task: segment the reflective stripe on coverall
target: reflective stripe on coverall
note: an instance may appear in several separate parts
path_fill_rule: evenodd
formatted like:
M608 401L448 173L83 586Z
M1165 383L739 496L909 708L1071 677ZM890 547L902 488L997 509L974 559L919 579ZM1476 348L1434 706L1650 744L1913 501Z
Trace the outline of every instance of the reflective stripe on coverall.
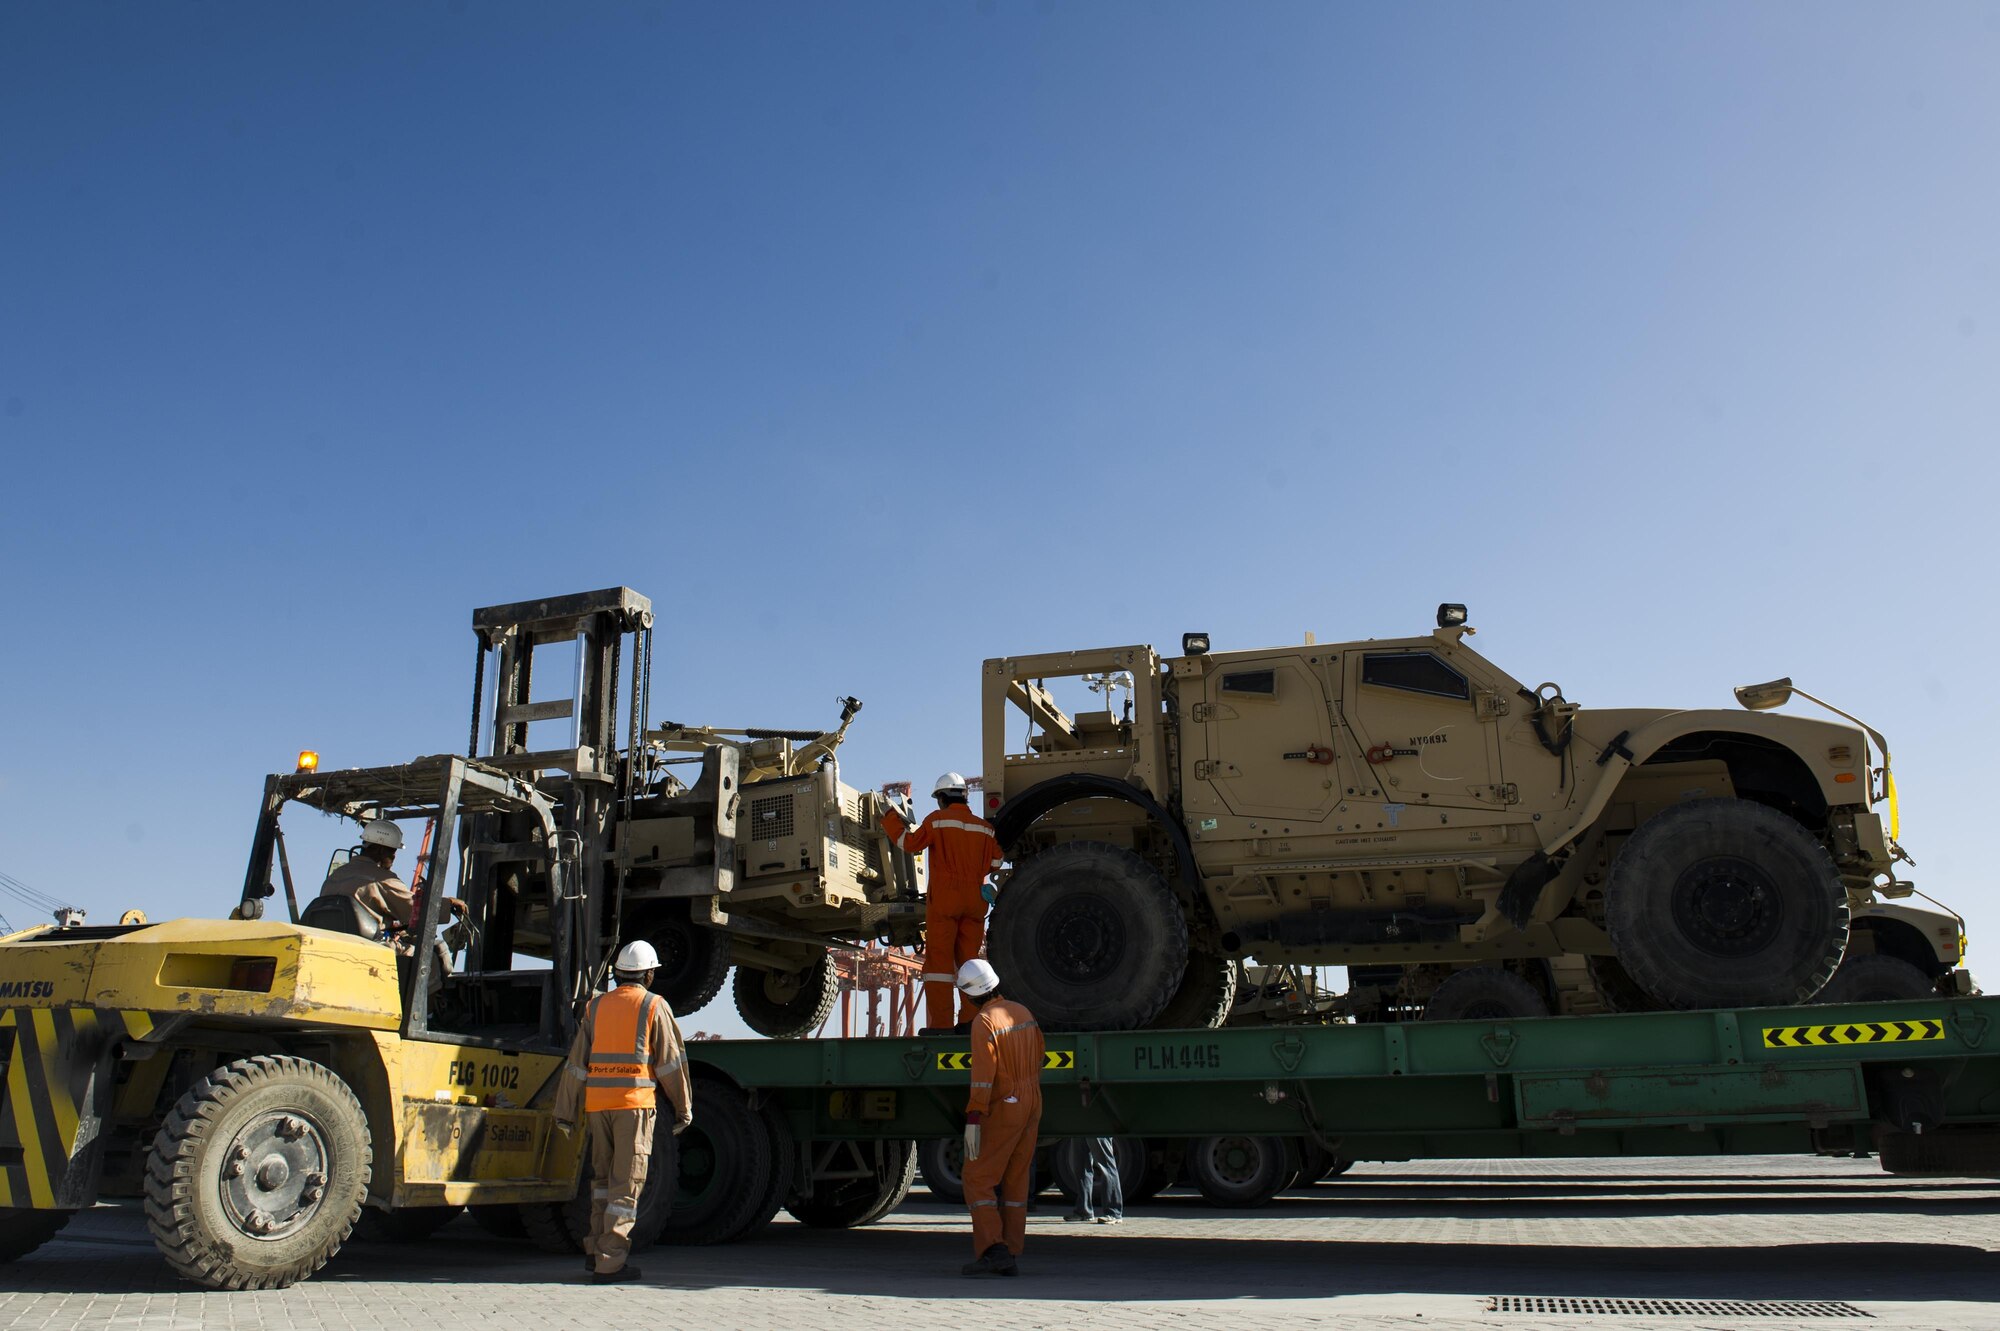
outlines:
M1003 855L992 826L961 803L939 808L912 829L894 809L883 813L883 828L898 847L912 854L928 852L926 940L922 979L926 1002L926 1026L941 1029L972 1018L973 1008L969 1001L960 1002L956 1019L953 1015L956 971L964 962L977 957L985 935L986 903L980 891L986 879L1002 863Z
M962 1179L972 1223L975 1258L999 1242L1018 1258L1023 1250L1031 1173L1041 1111L1040 1077L1044 1056L1044 1041L1035 1018L1021 1003L1001 998L983 1005L973 1020L971 1032L971 1083L966 1120L981 1124L979 1159L965 1162Z
M590 1231L582 1246L601 1274L623 1268L649 1169L657 1123L656 1088L664 1091L679 1125L691 1119L691 1092L682 1037L667 1002L633 981L592 999L571 1047L565 1077L556 1097L555 1118L574 1123L579 1106L584 1110L593 1176Z

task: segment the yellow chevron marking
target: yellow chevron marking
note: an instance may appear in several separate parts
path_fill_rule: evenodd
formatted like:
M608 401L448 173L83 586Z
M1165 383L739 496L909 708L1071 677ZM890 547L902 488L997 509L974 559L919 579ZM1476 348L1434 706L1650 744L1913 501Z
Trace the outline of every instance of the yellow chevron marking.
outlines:
M64 1074L65 1058L74 1052L60 1048L53 1011L37 1008L34 1018L43 1057L43 1080L56 1122L57 1138L66 1151L73 1150L78 1126L78 1110L69 1093L69 1080ZM95 1015L81 1008L71 1012L74 1030L81 1036L95 1021ZM52 1167L59 1164L66 1167L68 1159L51 1163Z
M936 1069L944 1071L968 1071L971 1066L971 1054L967 1052L940 1052L936 1057ZM1050 1070L1072 1070L1075 1066L1075 1054L1073 1050L1047 1050L1044 1055L1043 1068Z
M1912 1020L1774 1027L1762 1028L1763 1048L1779 1049L1874 1044L1939 1041L1944 1039L1943 1022L1935 1019Z
M7 1071L7 1097L11 1106L16 1134L23 1151L23 1162L29 1205L38 1208L53 1207L53 1194L38 1127L34 1119L27 1059L18 1040Z
M128 1035L134 1039L143 1039L153 1031L154 1023L149 1013L141 1011L125 1011L121 1013Z

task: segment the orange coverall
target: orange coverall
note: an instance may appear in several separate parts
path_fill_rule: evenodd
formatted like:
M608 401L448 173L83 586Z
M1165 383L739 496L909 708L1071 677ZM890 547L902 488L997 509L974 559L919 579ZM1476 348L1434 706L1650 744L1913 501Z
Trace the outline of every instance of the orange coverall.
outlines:
M960 803L935 810L913 829L894 809L883 813L883 828L899 847L912 854L928 851L928 897L926 913L926 941L922 978L926 1002L926 1026L943 1029L972 1018L973 1008L969 1001L961 1002L954 1020L955 976L961 964L978 956L985 934L986 903L980 892L986 878L1002 863L1003 853L991 825Z
M962 1181L972 1221L975 1258L995 1243L1003 1243L1016 1258L1023 1252L1032 1165L1042 1107L1039 1080L1044 1060L1044 1041L1036 1019L1021 1003L999 998L980 1007L971 1028L971 1083L966 1120L981 1126L980 1155L964 1163Z

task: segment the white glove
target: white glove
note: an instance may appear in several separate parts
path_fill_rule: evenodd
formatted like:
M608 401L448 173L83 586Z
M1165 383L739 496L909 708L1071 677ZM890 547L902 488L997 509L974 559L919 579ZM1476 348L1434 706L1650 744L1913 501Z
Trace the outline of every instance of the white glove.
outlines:
M968 1162L976 1161L979 1157L981 1145L981 1124L971 1123L964 1127L964 1159Z

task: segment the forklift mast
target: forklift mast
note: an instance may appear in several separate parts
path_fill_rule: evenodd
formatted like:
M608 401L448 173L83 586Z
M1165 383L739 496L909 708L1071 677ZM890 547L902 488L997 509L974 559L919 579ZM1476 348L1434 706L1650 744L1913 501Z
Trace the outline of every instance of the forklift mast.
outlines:
M613 844L617 813L638 789L650 690L653 618L650 599L627 587L475 609L472 626L478 639L468 757L526 779L557 799L566 861L573 867L567 887L575 915L554 930L558 971L572 978L571 1004L579 1009L600 981L617 937L617 915L606 909L615 870ZM537 649L572 643L576 652L569 697L533 699ZM470 878L480 881L513 854L490 827L468 828L465 852ZM571 722L566 746L531 744L531 725L564 720ZM497 656L488 752L480 753L488 655Z

